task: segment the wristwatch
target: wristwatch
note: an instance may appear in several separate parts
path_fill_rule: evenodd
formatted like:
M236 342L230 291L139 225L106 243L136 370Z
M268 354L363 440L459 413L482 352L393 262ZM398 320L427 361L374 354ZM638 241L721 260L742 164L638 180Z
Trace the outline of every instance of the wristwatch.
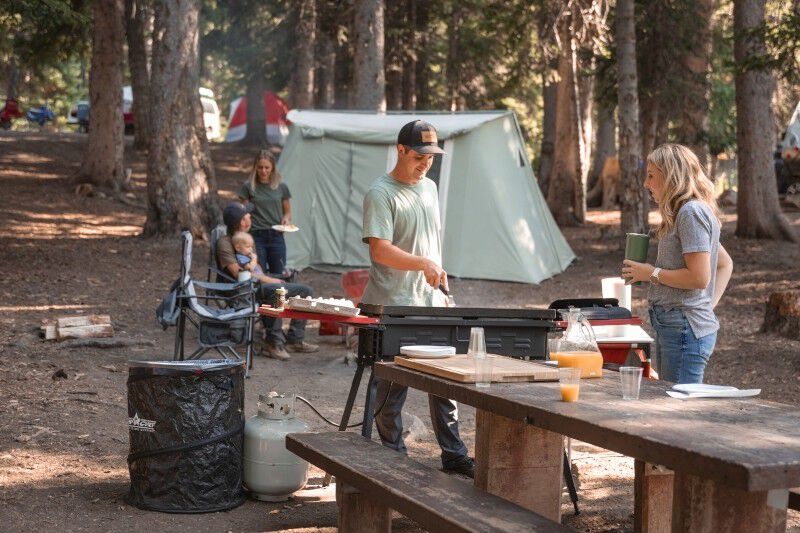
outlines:
M649 278L649 279L651 283L656 285L660 284L659 276L662 268L656 267L651 274Z

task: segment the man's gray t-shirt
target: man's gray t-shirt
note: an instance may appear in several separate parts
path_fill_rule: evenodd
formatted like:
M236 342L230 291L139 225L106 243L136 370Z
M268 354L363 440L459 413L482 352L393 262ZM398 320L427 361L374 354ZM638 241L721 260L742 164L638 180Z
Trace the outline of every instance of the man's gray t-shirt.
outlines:
M363 204L363 221L362 240L367 244L370 237L387 240L402 250L413 255L427 258L441 265L441 230L436 183L426 177L414 185L405 184L386 174L376 179L365 196ZM422 271L404 271L391 268L373 261L369 273L369 280L361 299L363 303L386 305L409 306L444 306L444 298L440 291L434 291L428 284Z
M710 252L711 276L708 286L704 289L681 289L659 285L651 285L648 294L649 304L661 306L668 310L675 308L683 311L696 337L700 338L715 332L719 329L719 324L712 308L719 248L720 226L710 207L704 202L697 200L690 200L680 208L676 216L674 227L659 241L655 266L668 270L682 269L687 267L682 254L701 252Z

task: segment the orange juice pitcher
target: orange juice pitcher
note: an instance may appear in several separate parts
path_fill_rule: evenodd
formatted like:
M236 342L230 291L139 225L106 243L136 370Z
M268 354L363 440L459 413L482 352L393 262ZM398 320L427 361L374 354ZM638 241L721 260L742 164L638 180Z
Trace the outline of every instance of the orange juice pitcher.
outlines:
M568 326L563 338L551 343L550 359L558 362L558 366L564 368L581 368L581 378L601 377L603 360L592 327L580 310L573 308L565 310L558 310L562 317L568 321Z

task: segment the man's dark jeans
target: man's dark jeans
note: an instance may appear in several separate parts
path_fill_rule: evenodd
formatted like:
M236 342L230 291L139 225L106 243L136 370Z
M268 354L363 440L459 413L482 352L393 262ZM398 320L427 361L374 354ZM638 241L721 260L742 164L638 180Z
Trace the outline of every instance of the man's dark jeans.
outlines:
M278 318L263 317L263 321L266 331L266 341L271 344L278 346L283 346L287 343L301 342L304 338L305 332L306 321L293 319L291 321L288 333L284 333L282 326L282 319ZM260 303L274 305L275 299L275 290L283 286L287 291L287 297L298 296L303 297L312 296L312 288L306 285L297 283L281 283L277 284L261 284L258 297Z

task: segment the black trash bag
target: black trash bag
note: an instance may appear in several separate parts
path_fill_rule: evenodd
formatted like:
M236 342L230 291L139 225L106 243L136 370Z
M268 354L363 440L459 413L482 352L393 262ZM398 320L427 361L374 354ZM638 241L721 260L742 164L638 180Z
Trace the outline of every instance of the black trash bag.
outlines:
M216 360L192 361L132 361L129 366L128 389L128 423L130 440L129 469L131 483L128 498L129 503L143 509L177 513L201 513L232 509L245 501L242 483L244 410L244 363L240 361Z

